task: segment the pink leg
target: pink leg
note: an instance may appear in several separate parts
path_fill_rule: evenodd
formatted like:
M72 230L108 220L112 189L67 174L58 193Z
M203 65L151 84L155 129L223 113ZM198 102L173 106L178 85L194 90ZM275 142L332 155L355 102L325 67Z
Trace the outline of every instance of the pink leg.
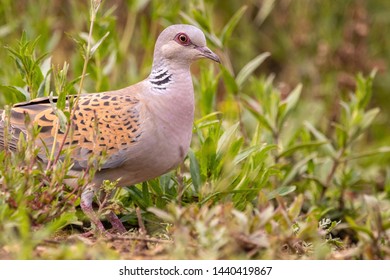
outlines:
M114 230L120 233L124 233L127 232L126 228L125 228L120 220L115 213L111 211L107 214L107 218L111 224Z
M101 234L105 235L106 231L103 225L100 220L97 216L95 212L93 211L92 204L94 193L93 187L87 186L83 191L81 195L81 199L80 204L81 208L84 213L91 221L96 227L97 230L99 234Z

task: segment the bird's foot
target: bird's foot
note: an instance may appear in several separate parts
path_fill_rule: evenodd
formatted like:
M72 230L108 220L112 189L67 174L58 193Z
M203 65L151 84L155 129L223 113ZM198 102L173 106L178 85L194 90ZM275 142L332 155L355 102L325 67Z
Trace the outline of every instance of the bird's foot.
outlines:
M82 210L95 226L96 227L94 230L84 233L84 237L90 237L91 235L96 236L96 235L110 238L114 237L112 233L117 233L122 234L128 231L126 229L120 220L112 210L106 216L108 220L112 224L112 228L109 233L104 227L98 216L94 211L92 207L92 203L94 194L94 188L91 186L87 186L83 191L81 197L80 205Z
M80 236L86 238L97 237L101 237L109 239L113 238L115 234L107 230L101 230L91 229L84 233L80 234Z

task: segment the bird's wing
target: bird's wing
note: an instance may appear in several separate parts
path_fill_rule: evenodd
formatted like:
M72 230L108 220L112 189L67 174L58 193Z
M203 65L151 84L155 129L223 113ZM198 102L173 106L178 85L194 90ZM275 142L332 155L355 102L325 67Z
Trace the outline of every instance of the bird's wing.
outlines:
M126 160L126 156L129 154L128 149L135 145L141 137L142 133L140 118L140 112L141 108L139 99L132 94L127 94L122 91L116 92L108 92L93 94L81 95L76 108L72 121L72 127L71 131L66 138L64 132L60 130L59 121L50 102L47 98L36 100L26 103L17 104L12 108L10 121L12 137L9 142L10 149L16 149L17 143L20 133L27 133L25 122L26 113L31 119L40 129L38 137L37 145L42 147L41 151L39 155L42 160L46 160L47 156L44 147L45 145L50 152L54 144L56 152L63 141L65 147L72 147L72 158L75 163L73 169L83 169L87 167L89 157L92 155L100 156L104 154L108 157L101 168L113 168L119 166ZM4 126L0 124L0 138L4 133ZM0 139L0 147L5 142Z

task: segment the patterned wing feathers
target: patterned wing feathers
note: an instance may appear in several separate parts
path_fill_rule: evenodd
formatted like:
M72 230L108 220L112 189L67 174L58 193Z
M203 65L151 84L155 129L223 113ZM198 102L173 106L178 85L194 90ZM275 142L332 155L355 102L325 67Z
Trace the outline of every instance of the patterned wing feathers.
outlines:
M105 153L108 157L106 166L111 167L115 164L109 162L111 157L120 163L124 159L118 159L118 155L137 142L142 133L140 126L140 112L139 99L131 95L107 93L100 93L91 95L82 95L78 103L72 122L72 131L65 140L65 146L70 146L74 147L73 154L76 162L76 166L86 167L86 163L90 154L101 155ZM46 146L51 149L52 145L56 144L56 149L64 140L65 134L59 130L58 118L52 110L52 106L45 101L41 103L28 103L18 107L14 107L11 112L11 125L18 128L25 133L24 121L26 113L30 115L31 119L37 124L40 129L39 137Z
M92 98L81 98L78 105L78 108L73 118L73 125L74 133L72 141L77 143L79 149L88 150L88 153L101 154L104 150L109 155L113 154L121 150L126 148L137 141L141 134L139 118L139 100L133 97L118 95L113 96L101 94L97 94Z

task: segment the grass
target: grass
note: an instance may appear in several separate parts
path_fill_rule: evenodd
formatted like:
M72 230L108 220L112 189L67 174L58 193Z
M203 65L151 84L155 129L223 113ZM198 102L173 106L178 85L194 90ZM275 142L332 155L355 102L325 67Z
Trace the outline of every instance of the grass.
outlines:
M319 1L263 1L260 7L247 1L184 1L172 1L169 6L160 1L106 2L92 8L99 1L53 1L41 0L37 2L0 0L0 56L3 65L0 69L0 104L8 105L51 94L60 96L57 111L65 130L71 112L66 110L63 102L66 95L121 88L147 77L150 70L154 41L163 27L173 23L184 22L199 26L204 30L210 46L223 58L221 67L202 61L192 67L196 96L196 115L191 149L185 161L178 169L151 181L117 190L111 202L130 232L127 236L116 239L86 239L73 234L80 231L84 217L79 208L78 190L70 189L63 183L72 162L69 154L53 159L51 164L44 166L36 160L37 149L30 142L36 135L36 129L29 124L29 138L20 140L18 153L0 152L0 259L102 259L135 258L202 259L389 259L390 209L390 155L388 124L390 106L386 97L389 77L386 68L388 61L388 39L380 36L386 23L386 4L381 1L349 1L326 3ZM137 210L139 208L148 234L138 231ZM106 189L115 190L115 182L105 182ZM97 205L102 215L107 205Z

